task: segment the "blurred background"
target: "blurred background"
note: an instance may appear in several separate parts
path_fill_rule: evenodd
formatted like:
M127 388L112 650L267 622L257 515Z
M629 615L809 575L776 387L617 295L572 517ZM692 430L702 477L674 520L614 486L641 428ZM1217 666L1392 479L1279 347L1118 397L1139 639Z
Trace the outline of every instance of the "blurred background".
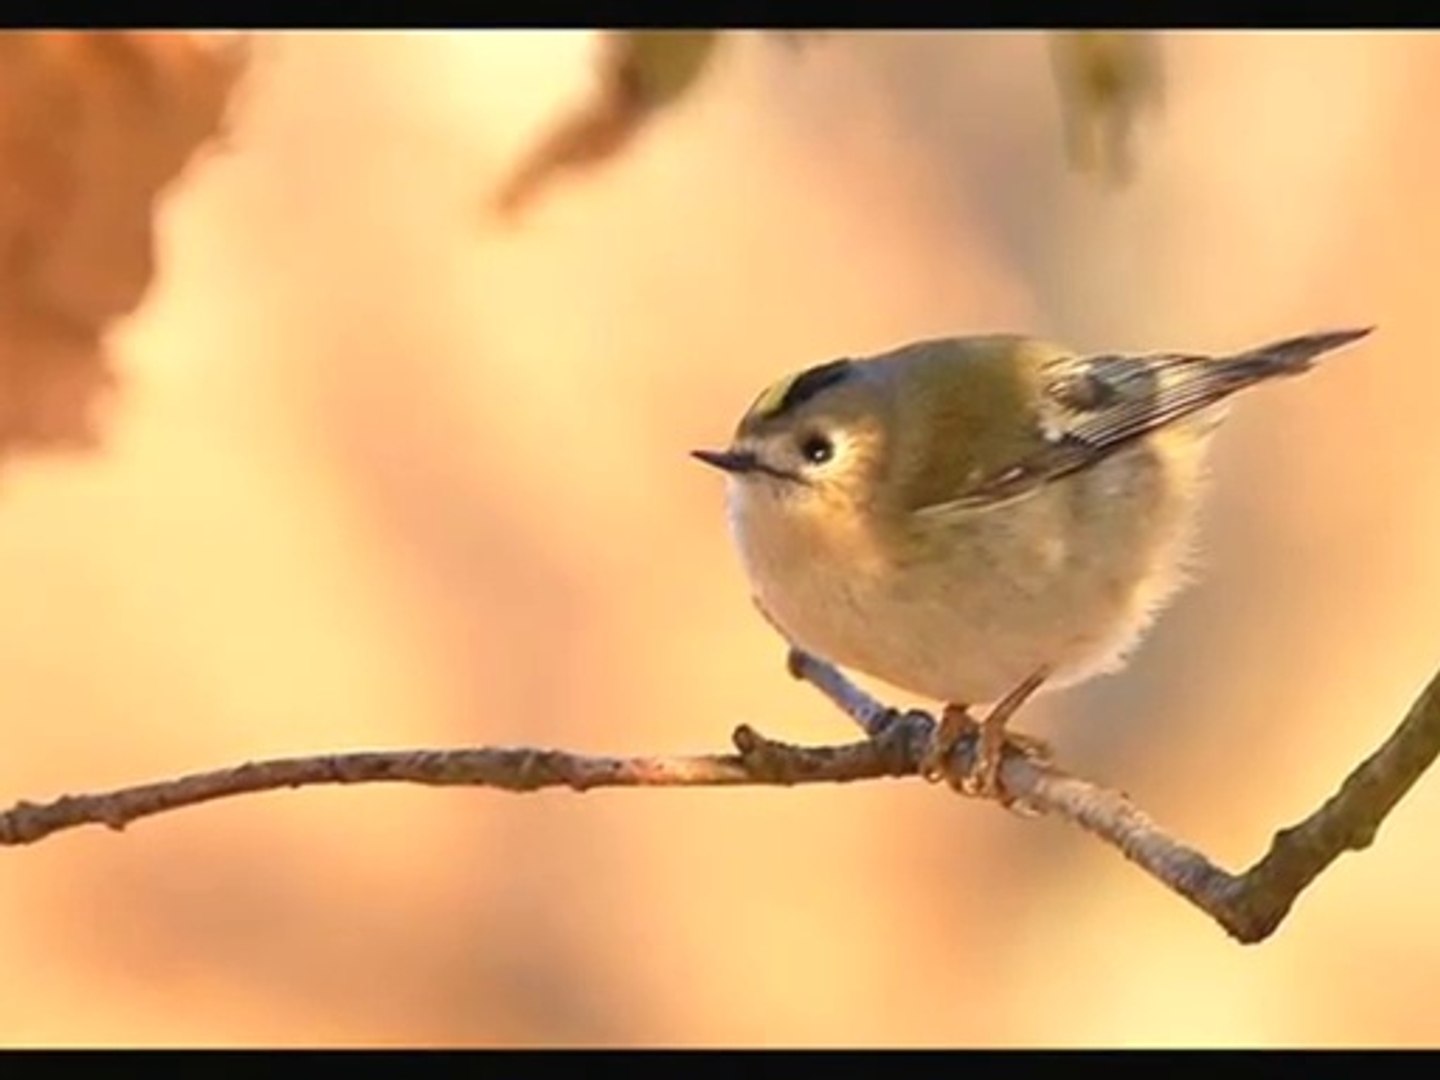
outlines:
M1434 282L1440 247L1440 37L1418 34L1164 34L1164 106L1137 125L1130 182L1109 185L1071 167L1044 34L835 33L790 47L754 33L728 36L693 89L610 161L555 182L513 221L491 214L486 199L549 124L591 91L595 36L579 32L281 34L256 43L223 149L196 160L159 205L152 288L108 337L121 383L95 454L12 459L0 482L0 802L93 790L266 756L361 748L535 743L610 754L723 749L737 721L796 742L850 738L845 720L784 673L782 645L753 611L724 527L721 481L685 454L723 441L753 394L783 371L934 334L1022 328L1088 349L1229 349L1308 330L1377 322L1379 333L1307 378L1247 395L1217 443L1200 578L1170 609L1126 670L1029 707L1023 727L1052 740L1067 767L1127 791L1160 822L1233 869L1259 857L1274 830L1307 814L1386 736L1440 662L1440 336ZM1438 1043L1440 775L1428 775L1385 824L1373 849L1333 865L1268 942L1247 948L1088 836L910 781L792 789L508 793L371 786L251 796L145 820L121 835L90 827L0 854L0 1044L1417 1045Z

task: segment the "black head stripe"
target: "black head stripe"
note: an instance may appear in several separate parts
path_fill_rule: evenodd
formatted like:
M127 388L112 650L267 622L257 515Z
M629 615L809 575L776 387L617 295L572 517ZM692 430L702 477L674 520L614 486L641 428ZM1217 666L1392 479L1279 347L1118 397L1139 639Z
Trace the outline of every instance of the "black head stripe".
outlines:
M760 396L750 410L752 416L761 419L772 419L793 410L825 389L847 378L853 369L853 361L846 359L840 359L810 368L789 379L777 383Z

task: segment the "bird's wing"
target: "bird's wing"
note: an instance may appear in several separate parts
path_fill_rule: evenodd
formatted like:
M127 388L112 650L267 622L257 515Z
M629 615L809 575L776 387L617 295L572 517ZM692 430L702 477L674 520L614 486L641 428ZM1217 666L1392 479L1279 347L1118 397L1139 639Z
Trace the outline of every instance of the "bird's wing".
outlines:
M1041 370L1041 401L1037 412L1043 441L1034 452L968 487L958 498L924 509L924 513L991 505L1027 495L1045 483L1093 465L1136 440L1216 404L1240 390L1274 376L1307 371L1316 355L1349 343L1371 332L1367 329L1303 335L1224 358L1183 354L1068 356L1049 361Z

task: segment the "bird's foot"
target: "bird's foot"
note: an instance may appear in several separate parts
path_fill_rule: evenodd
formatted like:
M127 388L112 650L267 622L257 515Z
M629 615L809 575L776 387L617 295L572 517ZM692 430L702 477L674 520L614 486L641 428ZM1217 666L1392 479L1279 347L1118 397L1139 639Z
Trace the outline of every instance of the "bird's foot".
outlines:
M952 762L952 754L958 744L978 726L966 706L952 704L945 706L927 749L918 766L919 774L928 781L933 783L945 779L951 780L952 784L963 790L964 778L956 775Z
M1003 790L999 780L1000 767L1007 747L1031 760L1049 760L1051 748L1039 738L1005 730L1008 721L1044 682L1047 672L1041 669L1018 685L996 704L978 723L964 706L949 705L944 710L929 747L919 766L920 775L933 782L945 778L958 792L973 797L995 799L1008 807L1015 802ZM958 768L954 763L953 752L960 741L973 731L975 748L966 768Z

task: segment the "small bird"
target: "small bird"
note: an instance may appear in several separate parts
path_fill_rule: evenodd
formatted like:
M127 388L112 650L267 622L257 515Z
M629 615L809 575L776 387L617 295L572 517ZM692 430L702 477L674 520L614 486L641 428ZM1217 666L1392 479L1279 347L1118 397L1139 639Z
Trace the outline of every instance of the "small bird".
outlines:
M931 781L947 775L963 792L1006 799L997 784L1006 739L1022 748L1036 741L1005 733L1005 722L1036 690L1060 688L1117 667L1186 576L1207 448L1233 394L1269 379L1308 372L1317 357L1366 336L1372 327L1307 334L1221 357L1176 353L1085 356L1020 334L955 337L916 342L869 358L833 360L789 376L765 390L745 413L727 450L693 450L694 457L727 473L729 525L759 607L795 647L945 705L922 771ZM977 751L964 775L950 774L951 749L975 722L970 706L994 705L978 727Z

